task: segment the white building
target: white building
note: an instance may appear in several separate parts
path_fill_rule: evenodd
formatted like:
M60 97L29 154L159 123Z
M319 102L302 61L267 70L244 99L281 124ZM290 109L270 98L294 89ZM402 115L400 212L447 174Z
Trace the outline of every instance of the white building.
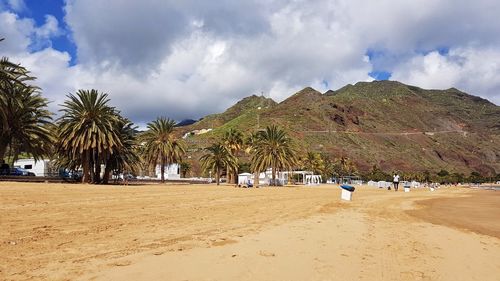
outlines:
M180 179L180 168L179 164L175 164L177 163L168 165L165 166L164 177L166 179ZM161 177L161 165L157 165L155 169L155 174L158 179L162 178Z
M49 174L49 160L40 160L36 161L32 158L30 159L20 159L14 162L14 167L18 167L26 170L35 174L35 176L48 176Z

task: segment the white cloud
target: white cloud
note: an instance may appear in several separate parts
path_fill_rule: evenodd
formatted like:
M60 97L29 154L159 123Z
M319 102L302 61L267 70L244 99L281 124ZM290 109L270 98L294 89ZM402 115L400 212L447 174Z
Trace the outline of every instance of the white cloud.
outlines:
M500 104L500 49L484 48L458 48L450 50L447 55L442 55L437 52L432 52L425 55L418 55L398 66L393 73L393 79L406 83L417 85L427 88L445 89L452 87L458 88L471 94L486 97L496 104Z
M113 104L134 121L144 123L160 115L176 118L197 118L209 113L221 111L243 97L262 92L279 101L306 86L312 86L321 91L338 88L348 83L372 80L367 74L375 68L393 72L392 78L424 87L439 88L456 87L499 103L499 89L500 27L497 23L497 16L500 12L500 2L491 0L466 1L436 0L382 0L378 1L354 0L307 0L286 1L280 0L158 1L154 0L132 1L67 0L65 7L67 24L78 50L77 65L70 67L68 54L50 48L50 39L60 34L59 22L53 16L47 16L44 26L36 26L32 20L19 18L12 12L0 12L0 34L8 39L0 44L0 50L31 68L47 96L54 101L53 109L63 100L66 94L81 88L95 88L109 93ZM369 61L365 55L369 49L378 51L381 55ZM443 56L433 50L449 47L449 53ZM33 46L43 50L29 53Z
M51 38L51 37L60 35L61 32L58 25L58 21L54 16L50 15L46 15L45 18L45 24L35 30L35 33L38 38L42 38L47 39Z
M51 46L51 38L60 35L62 32L59 27L58 19L51 15L47 15L45 18L45 23L41 26L36 26L35 21L29 18L20 18L16 13L5 11L0 11L0 35L7 39L0 44L0 49L7 55L16 54L26 52L31 49L38 50Z
M10 8L15 11L18 12L20 12L26 10L26 5L24 1L25 0L7 0L7 2Z
M4 54L8 55L23 52L28 49L28 47L31 43L30 36L34 30L33 21L28 19L19 19L16 14L9 12L5 11L0 13L0 36L6 38L0 45L0 49Z

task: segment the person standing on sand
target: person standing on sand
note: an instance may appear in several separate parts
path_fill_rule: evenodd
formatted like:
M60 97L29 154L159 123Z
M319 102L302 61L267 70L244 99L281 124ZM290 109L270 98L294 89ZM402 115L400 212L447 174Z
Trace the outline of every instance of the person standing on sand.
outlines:
M399 179L399 175L396 173L393 177L393 182L395 191L398 191Z

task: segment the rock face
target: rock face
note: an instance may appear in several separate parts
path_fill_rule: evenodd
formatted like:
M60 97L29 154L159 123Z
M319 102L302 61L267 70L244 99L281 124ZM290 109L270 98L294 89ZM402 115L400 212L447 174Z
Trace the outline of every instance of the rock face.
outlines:
M278 104L270 99L254 96L243 99L223 113L208 116L188 128L215 127L213 134L214 140L225 130L231 127L237 128L246 133L256 128L258 121L261 128L274 123L287 129L296 139L302 151L317 151L329 154L334 157L342 156L351 158L362 172L368 170L374 165L378 165L381 169L389 172L395 170L422 171L426 170L437 171L444 169L455 172L468 173L475 171L485 174L500 173L500 107L484 99L470 95L453 88L446 90L427 90L393 81L377 81L373 82L361 82L347 86L335 91L330 90L323 94L309 87L305 88Z

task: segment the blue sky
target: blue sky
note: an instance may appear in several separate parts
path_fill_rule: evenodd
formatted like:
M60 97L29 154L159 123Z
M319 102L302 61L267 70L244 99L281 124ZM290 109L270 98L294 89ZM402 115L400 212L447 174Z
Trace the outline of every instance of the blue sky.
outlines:
M38 77L37 82L51 102L51 110L57 111L67 94L82 88L95 88L108 93L114 105L136 122L143 123L162 115L177 119L202 117L207 114L221 111L247 95L262 93L279 101L309 85L323 92L361 81L392 79L425 88L445 89L454 87L500 104L500 27L497 23L500 2L491 0L468 1L464 0L383 0L377 1L359 0L346 1L336 0L269 0L159 1L153 0L133 1L111 0L0 0L0 36L7 39L0 44L0 54L26 66Z
M23 9L16 11L9 7L7 9L17 13L20 17L28 18L32 18L38 27L45 23L45 19L47 15L53 15L61 25L62 34L51 38L51 46L56 50L69 53L72 59L71 63L73 66L76 62L76 47L71 38L71 32L64 21L64 0L29 0L24 2L25 4ZM31 51L39 51L39 49L35 49Z

